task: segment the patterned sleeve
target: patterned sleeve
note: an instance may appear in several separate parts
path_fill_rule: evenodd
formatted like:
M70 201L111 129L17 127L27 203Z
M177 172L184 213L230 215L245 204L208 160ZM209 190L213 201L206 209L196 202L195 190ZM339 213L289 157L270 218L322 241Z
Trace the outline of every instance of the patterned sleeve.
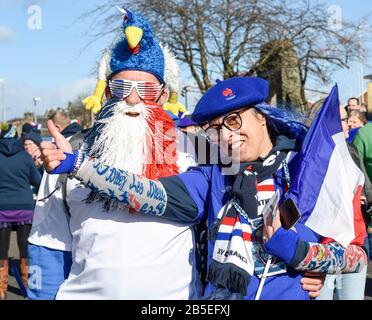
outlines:
M82 180L87 187L106 198L110 198L117 201L126 208L131 212L139 212L144 214L160 216L169 221L184 223L192 223L197 222L203 211L199 202L205 201L207 194L207 182L203 174L196 170L192 172L181 174L171 177L162 178L157 181L148 179L132 173L102 164L98 161L93 159L84 158L82 163L76 174L76 178ZM188 184L191 180L194 183ZM191 196L192 191L195 196ZM194 189L190 188L194 185Z
M290 264L295 270L302 271L317 272L330 274L349 273L360 272L363 268L367 266L367 257L363 248L359 246L351 244L347 248L342 247L338 242L333 242L325 244L299 241L296 250L295 256ZM300 259L301 255L303 257L305 252L305 256L301 261ZM303 251L301 253L297 251Z
M304 271L318 273L325 273L332 274L360 272L363 268L367 266L367 257L364 250L360 245L352 244L345 248L338 243L333 241L329 243L327 239L322 239L322 242L327 241L327 243L323 243L306 241L300 239L298 234L293 230L286 230L280 227L265 245L265 251L283 261L289 266L299 271Z

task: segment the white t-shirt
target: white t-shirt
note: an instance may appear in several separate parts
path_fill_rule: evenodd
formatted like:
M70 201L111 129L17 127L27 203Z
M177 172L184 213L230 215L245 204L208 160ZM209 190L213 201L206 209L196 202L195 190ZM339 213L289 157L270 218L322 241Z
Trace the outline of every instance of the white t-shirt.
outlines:
M194 236L191 226L165 222L157 217L148 216L140 214L129 214L126 209L118 209L108 212L103 211L102 204L95 202L87 205L84 201L91 190L84 188L77 188L68 194L71 216L70 225L73 237L72 253L73 257L73 263L69 277L61 286L57 294L56 299L193 299L197 299L200 292L200 284L195 266Z
M59 175L51 175L46 172L44 172L40 186L35 207L32 228L28 240L29 243L40 246L46 247L52 249L66 251L71 251L72 238L68 220L69 220L68 216L65 212L61 188L61 183L58 181ZM80 182L75 179L72 180L68 179L67 186L67 190L72 189Z
M196 268L196 249L194 241L194 233L191 226L167 222L158 217L148 216L141 214L129 214L126 209L118 209L106 212L101 203L95 202L88 204L84 202L90 191L86 188L76 188L68 193L67 201L71 212L70 227L72 234L72 249L73 263L69 277L61 286L55 299L160 299L164 300L199 299L201 292L201 284ZM183 153L179 153L178 164L183 171L195 163L190 155Z
M34 245L41 246L56 250L65 251L72 251L72 237L69 225L69 218L65 210L62 194L62 183L58 181L60 176L56 174L49 174L45 171L44 171L41 183L39 189L35 206L32 227L28 240L28 242ZM81 183L75 179L67 179L67 192L75 188L75 187ZM71 137L67 138L68 142L71 138Z

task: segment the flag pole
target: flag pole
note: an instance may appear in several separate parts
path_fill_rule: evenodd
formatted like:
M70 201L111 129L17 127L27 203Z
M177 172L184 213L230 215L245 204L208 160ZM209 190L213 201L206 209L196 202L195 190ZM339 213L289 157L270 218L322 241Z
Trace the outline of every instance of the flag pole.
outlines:
M264 284L266 280L267 276L271 263L271 256L270 256L265 266L265 268L262 276L260 282L258 290L255 297L255 300L259 300L261 295Z
M262 214L264 218L264 222L265 226L268 221L269 217L269 214L271 214L271 220L272 222L275 218L278 212L279 192L277 189L276 191L270 200L266 204L263 210L262 209ZM260 280L259 286L255 297L255 300L259 300L262 292L262 290L268 274L272 260L272 256L268 254L268 259L265 266L264 271ZM263 241L264 243L264 239L263 237Z

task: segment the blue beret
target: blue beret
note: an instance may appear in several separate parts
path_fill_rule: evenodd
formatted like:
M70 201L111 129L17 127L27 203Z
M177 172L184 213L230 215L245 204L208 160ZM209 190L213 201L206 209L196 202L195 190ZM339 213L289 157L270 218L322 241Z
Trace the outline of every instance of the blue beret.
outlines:
M252 77L235 77L237 78L232 78L222 81L217 80L217 84L208 90L199 101L192 115L192 120L198 123L201 123L206 121L210 121L214 118L228 113L242 107L255 105L263 102L267 99L269 92L269 83L264 79Z

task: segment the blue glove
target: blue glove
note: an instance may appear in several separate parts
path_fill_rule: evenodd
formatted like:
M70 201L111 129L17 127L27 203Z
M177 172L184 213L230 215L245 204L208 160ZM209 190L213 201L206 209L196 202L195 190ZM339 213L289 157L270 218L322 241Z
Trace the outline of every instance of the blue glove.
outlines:
M287 230L282 227L278 228L278 229L264 246L266 252L278 258L283 261L288 265L289 265L295 255L299 238L298 234L292 230Z
M61 161L61 164L55 168L55 169L48 173L53 174L62 174L66 173L69 174L73 172L77 159L78 155L78 151L73 151L73 154L68 153L64 152L65 156L66 154L66 159Z

